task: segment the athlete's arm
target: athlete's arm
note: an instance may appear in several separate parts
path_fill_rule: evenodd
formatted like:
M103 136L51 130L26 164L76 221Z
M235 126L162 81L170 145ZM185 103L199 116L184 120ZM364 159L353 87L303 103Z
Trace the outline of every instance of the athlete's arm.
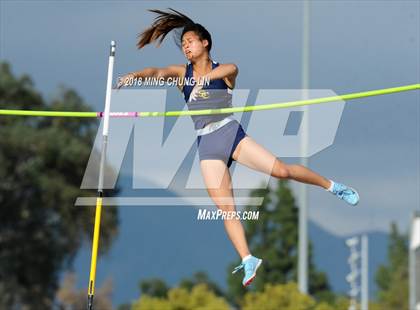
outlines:
M208 74L207 74L202 78L206 79L206 78L211 80L224 79L224 80L229 88L234 88L235 84L235 81L238 74L238 68L235 64L231 63L229 64L221 64L214 69Z
M118 84L118 88L124 85L128 85L131 79L140 78L142 79L147 78L155 78L159 79L163 78L165 81L169 78L173 78L182 77L185 71L185 65L171 65L164 68L149 67L139 71L135 71L125 75L119 80Z

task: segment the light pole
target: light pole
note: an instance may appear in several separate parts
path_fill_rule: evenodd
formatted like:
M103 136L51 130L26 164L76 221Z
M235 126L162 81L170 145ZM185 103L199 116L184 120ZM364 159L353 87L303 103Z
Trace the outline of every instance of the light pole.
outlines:
M361 238L361 310L368 310L369 293L368 284L368 236L364 233Z
M346 280L350 285L350 290L348 294L350 297L350 304L348 310L357 310L357 297L360 292L360 298L361 310L368 310L369 293L368 288L368 237L365 233L360 237L353 237L346 240L346 244L350 250L350 255L348 259L348 262L350 266L350 273L346 276ZM358 249L359 243L361 243L360 252ZM359 283L359 278L360 280L360 286Z
M307 213L307 205L308 201L307 196L307 189L305 183L300 186L300 195L301 197L299 211L299 218L298 265L298 283L300 292L306 294L308 293L308 262ZM308 98L309 80L309 0L303 0L303 31L302 64L302 99L304 100ZM301 164L304 166L308 166L308 160L306 157L308 145L308 131L309 123L308 110L307 106L302 107L303 115L301 125L302 125L301 154Z
M350 304L348 310L357 310L357 296L359 292L359 287L357 282L359 274L358 262L360 258L359 250L358 252L357 247L359 244L359 237L353 237L346 240L346 244L350 250L350 255L348 259L348 262L350 266L350 273L346 276L346 280L350 285L350 289L349 293L350 299Z

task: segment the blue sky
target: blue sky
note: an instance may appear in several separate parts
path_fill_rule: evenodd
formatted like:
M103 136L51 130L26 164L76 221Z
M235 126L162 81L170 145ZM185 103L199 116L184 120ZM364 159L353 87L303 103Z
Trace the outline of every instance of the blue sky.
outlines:
M302 1L209 1L203 2L173 1L169 2L111 1L1 1L0 6L0 59L10 62L16 74L28 73L46 98L52 98L61 84L75 89L97 112L103 109L109 41L116 39L118 46L114 73L119 74L149 66L163 66L186 62L170 36L159 49L149 46L140 52L135 49L136 35L151 23L153 16L145 9L174 7L206 27L212 33L213 43L212 58L221 62L235 62L241 70L236 85L237 89L250 89L254 99L259 89L301 89L302 19ZM397 221L401 228L407 229L412 211L420 209L420 160L419 141L420 93L416 91L355 100L346 104L333 145L310 158L309 163L311 168L330 178L350 184L359 190L362 200L359 208L349 208L318 188L309 187L310 219L331 233L341 236L366 231L388 231L390 221ZM420 2L414 1L312 1L310 15L310 89L329 89L339 94L420 83ZM168 102L182 103L182 96L173 89L168 89ZM262 124L262 128L267 128L267 136L276 139L268 124ZM288 158L286 162L297 162L298 158ZM148 112L157 109L147 106ZM154 154L145 154L152 159Z
M9 61L16 74L28 73L46 98L51 98L60 84L75 88L95 110L102 110L106 75L108 46L111 39L116 40L118 45L115 73L119 74L149 66L164 66L174 63L186 63L171 37L158 49L150 45L140 52L135 49L136 35L151 23L153 16L145 9L174 7L207 27L213 36L213 59L223 62L234 62L240 67L237 89L251 89L251 97L259 89L300 89L301 63L302 2L296 2L228 2L120 2L104 1L59 2L49 1L2 1L1 6L0 58ZM333 146L310 158L310 167L326 176L352 185L360 190L363 199L360 209L331 207L336 202L317 188L310 188L310 217L326 229L337 234L345 234L371 228L386 230L391 219L407 228L410 212L419 207L419 92L410 92L347 102ZM310 21L310 88L330 89L338 94L419 83L419 3L415 1L382 1L356 2L316 1L311 4ZM183 102L180 94L174 89L168 89L168 101Z

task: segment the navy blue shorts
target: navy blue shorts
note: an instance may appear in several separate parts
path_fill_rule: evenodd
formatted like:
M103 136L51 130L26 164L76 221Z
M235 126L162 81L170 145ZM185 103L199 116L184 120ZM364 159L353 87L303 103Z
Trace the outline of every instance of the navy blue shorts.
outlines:
M207 159L219 159L225 162L229 168L234 160L232 156L237 146L242 139L247 136L241 125L237 120L233 120L228 123L215 131L208 134L197 136L197 145L199 153L199 157L200 161Z

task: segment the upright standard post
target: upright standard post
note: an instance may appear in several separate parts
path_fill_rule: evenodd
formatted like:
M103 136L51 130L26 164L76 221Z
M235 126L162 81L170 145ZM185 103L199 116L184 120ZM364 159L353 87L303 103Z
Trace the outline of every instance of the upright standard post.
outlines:
M88 288L88 299L87 310L93 310L93 302L95 286L96 270L98 248L100 231L100 226L102 205L104 174L104 169L106 158L106 153L108 137L110 106L111 99L112 81L114 61L116 45L114 40L112 41L110 50L107 81L106 92L103 129L103 139L99 172L98 193L96 204L94 231L92 248L91 261L90 276Z

